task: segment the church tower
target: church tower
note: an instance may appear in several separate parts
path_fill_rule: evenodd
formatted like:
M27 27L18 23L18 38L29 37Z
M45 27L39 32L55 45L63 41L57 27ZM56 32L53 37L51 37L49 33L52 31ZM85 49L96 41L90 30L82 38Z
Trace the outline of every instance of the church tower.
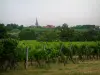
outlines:
M35 26L38 27L39 26L37 18L36 19Z

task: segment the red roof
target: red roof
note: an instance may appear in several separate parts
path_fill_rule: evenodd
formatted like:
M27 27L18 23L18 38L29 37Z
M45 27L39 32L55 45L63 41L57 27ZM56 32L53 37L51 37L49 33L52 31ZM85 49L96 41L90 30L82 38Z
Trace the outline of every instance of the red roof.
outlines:
M48 25L43 27L47 28L55 28L55 26L51 25Z

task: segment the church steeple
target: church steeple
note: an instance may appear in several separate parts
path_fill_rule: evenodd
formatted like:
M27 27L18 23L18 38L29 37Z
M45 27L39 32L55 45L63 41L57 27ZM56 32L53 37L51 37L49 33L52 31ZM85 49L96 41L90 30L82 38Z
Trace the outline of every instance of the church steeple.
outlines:
M39 26L37 18L36 19L35 25L38 27Z

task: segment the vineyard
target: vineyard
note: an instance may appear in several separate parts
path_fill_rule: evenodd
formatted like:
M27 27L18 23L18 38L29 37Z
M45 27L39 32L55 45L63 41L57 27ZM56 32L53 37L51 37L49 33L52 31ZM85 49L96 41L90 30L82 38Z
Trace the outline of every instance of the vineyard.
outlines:
M64 74L64 75L68 74L72 74L72 75L76 74L76 75L80 73L81 74L86 75L83 73L90 74L94 73L93 75L97 73L100 74L99 72L100 68L99 69L100 59L100 43L99 41L93 42L95 41L87 42L60 42L62 41L56 42L39 42L35 40L26 40L20 41L12 39L3 39L1 40L0 41L0 49L1 47L0 56L0 69L1 75L6 75L7 72L4 71L10 71L9 72L8 75L21 75L25 73L25 75L29 75L27 74L30 73L30 75L36 74L34 75L40 75L45 73L46 75L52 72L53 74L51 75L57 75ZM2 71L3 71L5 72L3 74ZM80 70L83 69L84 67L84 70ZM28 57L28 58L26 57L27 55ZM67 71L66 73L64 72ZM27 68L26 66L27 64ZM25 70L26 69L28 70ZM74 72L76 73L73 73Z
M33 66L40 67L49 66L50 63L63 63L64 67L67 63L71 62L75 64L75 63L84 62L86 60L99 60L100 58L100 42L40 42L34 41L30 40L32 41L20 41L19 45L18 46L19 50L20 48L20 60L24 60L25 58L25 50L27 46L28 50L29 58L30 65L35 65Z

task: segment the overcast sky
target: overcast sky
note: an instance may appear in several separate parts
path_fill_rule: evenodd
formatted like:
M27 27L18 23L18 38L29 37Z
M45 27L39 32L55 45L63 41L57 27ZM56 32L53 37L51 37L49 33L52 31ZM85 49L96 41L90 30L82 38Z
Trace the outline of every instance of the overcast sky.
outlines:
M64 23L66 23L71 26L71 25L84 24L91 24L100 25L100 0L0 0L0 23L4 23L5 24L10 23L14 23L26 25L34 25L35 23L36 16L40 25L45 25L49 24L56 25L60 25Z

